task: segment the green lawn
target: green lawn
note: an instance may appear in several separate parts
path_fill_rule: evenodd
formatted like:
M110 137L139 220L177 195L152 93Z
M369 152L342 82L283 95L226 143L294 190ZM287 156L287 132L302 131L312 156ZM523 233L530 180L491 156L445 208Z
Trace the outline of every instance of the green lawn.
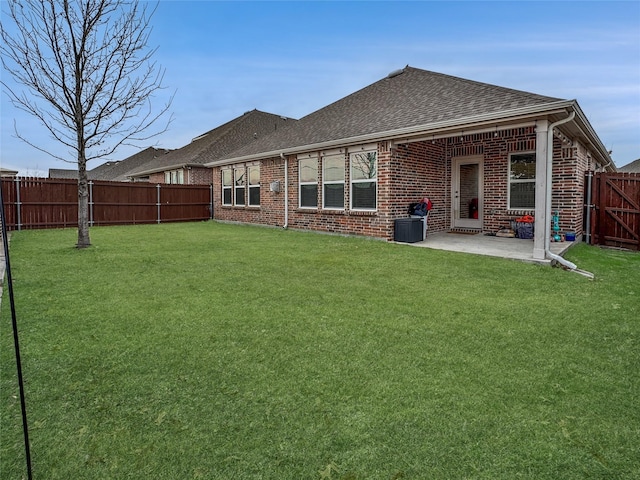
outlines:
M91 229L93 248L75 250L75 230L14 232L11 242L12 265L29 417L35 479L463 479L613 479L640 478L640 254L577 245L566 257L595 274L595 281L558 269L500 259L431 250L370 240L209 222ZM26 476L8 295L5 287L0 328L0 479L20 479Z

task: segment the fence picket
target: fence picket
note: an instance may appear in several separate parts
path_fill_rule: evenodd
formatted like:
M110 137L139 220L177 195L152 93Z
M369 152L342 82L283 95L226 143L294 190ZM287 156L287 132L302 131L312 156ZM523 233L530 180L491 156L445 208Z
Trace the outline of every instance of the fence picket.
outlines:
M98 181L90 181L90 226L97 226L207 220L211 218L212 204L211 185L170 185ZM72 179L54 179L18 177L14 179L3 178L1 184L5 201L5 211L8 230L73 227L77 225L77 181Z

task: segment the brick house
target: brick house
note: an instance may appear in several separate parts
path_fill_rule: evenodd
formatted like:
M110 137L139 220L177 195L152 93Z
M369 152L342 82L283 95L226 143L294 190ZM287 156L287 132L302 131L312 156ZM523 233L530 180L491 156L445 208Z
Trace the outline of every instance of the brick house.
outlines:
M495 232L523 214L535 216L534 258L545 259L552 212L559 210L562 230L582 234L584 173L588 169L615 169L608 153L575 100L563 100L406 67L299 120L294 124L205 165L213 168L214 219L394 239L394 220L408 216L408 205L428 196L434 205L429 218L429 231Z
M146 181L158 184L211 184L211 169L204 165L233 151L286 127L296 120L256 110L252 110L222 125L195 138L185 146L169 152L165 155L157 157L131 171L127 175L132 181Z

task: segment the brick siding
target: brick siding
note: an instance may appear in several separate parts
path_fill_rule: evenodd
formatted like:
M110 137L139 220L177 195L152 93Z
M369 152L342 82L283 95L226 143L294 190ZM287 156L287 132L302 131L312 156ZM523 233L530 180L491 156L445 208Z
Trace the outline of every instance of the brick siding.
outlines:
M451 228L451 173L453 159L462 156L482 155L484 172L483 231L494 232L509 225L510 221L523 215L534 215L534 210L509 210L508 203L509 154L517 152L536 152L536 134L534 126L395 145L390 142L378 143L378 203L376 212L350 211L349 168L345 168L345 211L322 210L321 156L318 162L318 209L302 209L298 207L298 162L294 155L288 158L289 207L288 212L288 227L298 229L368 236L389 240L393 239L394 219L408 216L408 205L428 196L434 204L429 217L429 232L445 231ZM284 223L284 159L272 158L261 161L261 176L260 207L240 206L221 206L221 167L213 168L214 200L214 218L219 220L261 224L282 227ZM554 208L560 206L561 230L581 233L584 171L590 167L586 151L579 146L571 147L554 138L553 196L552 200ZM276 180L281 182L281 192L271 192L268 185ZM345 164L348 165L348 152L345 151Z

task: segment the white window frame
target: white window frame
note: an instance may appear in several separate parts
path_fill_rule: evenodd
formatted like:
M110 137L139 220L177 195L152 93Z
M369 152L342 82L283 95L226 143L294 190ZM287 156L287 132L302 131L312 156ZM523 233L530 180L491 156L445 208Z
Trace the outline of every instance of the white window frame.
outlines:
M240 166L237 166L233 168L234 174L234 196L233 200L235 206L245 206L247 201L246 195L247 195L246 185L247 181L246 176L246 169L244 165ZM237 202L239 190L243 190L243 203L239 203ZM238 175L238 172L242 172L242 174ZM238 184L239 180L243 183Z
M165 184L171 184L175 185L180 184L184 184L184 172L181 168L176 170L164 171L165 177Z
M351 152L349 156L350 172L350 209L356 211L377 211L378 192L377 188L378 180L377 182L378 164L378 157L377 150L369 149L370 150L363 151ZM361 184L364 183L373 183L375 190L375 206L366 208L360 207L353 207L353 201L354 197L353 193L354 189L354 184ZM375 154L375 176L366 178L355 178L354 171L354 164L355 166L354 158L363 155L369 155L371 154Z
M345 211L345 206L344 197L345 189L346 173L345 175L346 163L345 154L342 152L328 152L322 155L322 201L323 209L328 210ZM332 206L327 206L326 202L325 185L340 185L341 183L343 191L342 207ZM327 159L331 159L333 158L341 158L343 167L342 171L343 175L341 180L326 180L326 173Z
M523 152L513 152L509 154L508 161L508 171L507 200L507 206L508 210L535 210L535 183L536 185L535 166L537 160L535 151L525 151ZM519 179L512 179L511 171L512 163L512 156L532 156L534 161L534 174L533 178ZM511 205L511 186L514 184L523 184L525 183L529 183L533 184L533 190L534 194L533 199L533 204L529 206L517 206L515 207Z
M233 197L233 170L229 168L221 170L222 199L221 197L222 205L227 206L232 206L234 198ZM230 203L225 203L225 191L229 192ZM228 185L225 185L225 173L229 174L229 181Z
M246 200L247 204L252 207L260 207L260 164L255 164L253 165L249 165L246 170L247 191L246 192L247 195ZM251 191L257 189L258 193L258 203L251 203ZM252 177L251 173L257 171L258 173L258 180L257 184L252 184Z
M310 155L304 155L298 156L298 169L299 185L298 194L299 200L298 204L300 209L305 209L318 210L318 188L319 184L318 177L318 170L319 164L318 159L318 155L308 154ZM302 181L302 163L306 161L315 161L315 181ZM302 202L303 197L302 194L303 186L308 186L310 185L315 186L316 194L315 203L316 204L312 206L308 205L303 205Z

